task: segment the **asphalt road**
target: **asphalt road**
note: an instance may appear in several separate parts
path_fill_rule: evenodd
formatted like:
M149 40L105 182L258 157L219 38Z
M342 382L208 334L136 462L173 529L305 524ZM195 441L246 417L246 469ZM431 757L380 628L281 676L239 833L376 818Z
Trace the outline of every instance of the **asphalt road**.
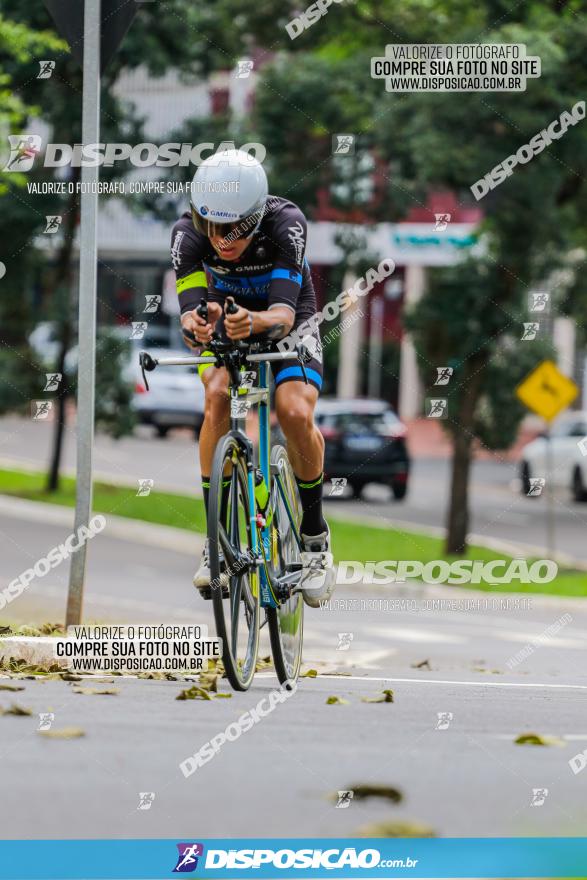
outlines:
M430 588L340 587L331 610L307 609L304 665L320 671L316 679L302 679L297 693L186 780L178 765L277 686L270 671L258 675L250 692L212 701L175 701L181 683L130 679L116 680L117 696L78 695L69 682L24 680L22 693L0 692L0 707L14 702L33 711L32 716L0 716L0 771L3 782L2 836L6 838L165 837L187 840L218 836L346 836L379 822L417 822L441 836L583 835L587 819L586 772L574 775L568 761L587 746L586 704L587 696L587 609L579 601L538 598L515 610L512 596L500 597ZM210 623L210 610L189 585L194 558L184 539L166 535L159 547L154 531L136 538L112 528L95 537L90 546L86 620ZM18 504L0 513L0 589L69 533L62 513ZM31 585L27 593L7 607L0 616L35 622L62 618L68 570L62 566ZM366 783L388 784L402 792L400 804L377 798L351 801L349 808L336 808L330 795ZM40 712L54 712L54 727L81 726L86 736L72 740L46 739L37 733ZM457 611L432 607L429 600L454 595L465 600L489 599L489 607ZM525 731L558 736L560 746L514 745L514 738ZM362 703L385 688L394 689L394 703ZM417 611L393 610L392 598L415 598ZM554 637L540 638L565 613L571 617ZM507 662L527 645L534 646L527 658L511 669ZM149 809L138 809L141 791L155 794ZM339 633L353 633L349 650L338 650ZM548 789L542 805L532 804L535 789ZM349 704L327 705L328 696L342 696ZM439 714L450 723L439 730ZM361 611L361 600L375 603ZM429 667L413 667L428 659Z
M546 540L546 498L528 499L519 493L517 465L508 462L483 460L473 464L470 497L471 518L470 531L474 536L510 542L521 547L544 548ZM196 446L188 432L176 432L164 440L154 437L149 428L140 428L137 436L116 441L99 435L96 443L94 464L96 476L127 483L149 478L154 480L155 488L186 492L192 487L199 492L199 469ZM359 519L368 514L390 525L444 529L450 476L448 461L436 459L415 459L413 464L408 497L402 502L393 501L384 487L368 485L362 500L333 499L326 502L331 515L343 515ZM23 419L6 418L0 421L0 468L4 462L45 469L49 456L51 425ZM587 543L584 538L587 521L587 505L571 501L566 493L555 496L556 551L587 562ZM75 432L68 428L65 441L64 466L73 470L75 464Z

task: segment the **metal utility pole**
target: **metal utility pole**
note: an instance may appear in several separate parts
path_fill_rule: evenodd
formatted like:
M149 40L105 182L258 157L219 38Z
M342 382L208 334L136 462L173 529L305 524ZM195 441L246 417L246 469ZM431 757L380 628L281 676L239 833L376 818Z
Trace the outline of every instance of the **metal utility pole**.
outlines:
M82 167L79 297L78 344L77 437L77 479L76 488L75 531L89 523L92 504L92 461L94 429L95 371L97 281L97 219L99 167ZM82 110L82 140L84 144L99 144L100 112L100 68L101 0L92 0L84 4L83 81ZM66 627L81 623L87 548L87 542L81 542L79 548L72 554L66 617Z

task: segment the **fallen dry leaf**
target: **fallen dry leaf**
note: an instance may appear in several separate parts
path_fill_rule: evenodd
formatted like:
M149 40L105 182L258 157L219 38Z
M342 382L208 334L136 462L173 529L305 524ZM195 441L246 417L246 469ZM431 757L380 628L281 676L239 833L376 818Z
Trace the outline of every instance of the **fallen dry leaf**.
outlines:
M190 688L182 691L176 696L175 700L193 700L197 699L208 700L213 699L208 691L201 687L195 685Z
M390 703L394 702L393 690L389 689L384 689L381 694L375 697L365 697L361 699L362 702L371 703Z
M78 687L76 688L72 688L72 692L77 694L92 695L116 695L120 693L120 689L116 688L107 689L93 688L90 687L86 688Z
M411 664L411 668L420 669L425 669L423 668L430 670L431 668L430 661L426 659L420 662Z
M63 728L53 729L38 731L39 735L49 738L62 739L71 739L85 736L85 732L83 729L75 727L65 727Z
M394 803L399 803L403 798L402 792L395 788L390 786L369 783L350 786L348 788L354 792L354 798L360 800L366 799L372 797L377 797L390 800Z
M436 832L428 826L416 822L408 821L390 821L364 826L358 830L358 836L365 837L431 838L436 837Z
M313 669L310 669L300 675L300 678L315 678L319 675L318 674L317 670Z
M22 707L16 704L12 704L8 709L0 708L0 714L4 715L21 716L32 716L32 710Z
M21 691L25 689L23 686L12 685L8 684L0 684L0 691L9 691L14 692Z
M543 746L565 746L566 744L564 740L554 736L546 736L533 733L526 733L518 736L514 741L515 744L523 744Z
M336 696L331 696L327 698L326 703L328 705L332 705L339 704L337 705L345 704L349 704L349 701L343 698Z

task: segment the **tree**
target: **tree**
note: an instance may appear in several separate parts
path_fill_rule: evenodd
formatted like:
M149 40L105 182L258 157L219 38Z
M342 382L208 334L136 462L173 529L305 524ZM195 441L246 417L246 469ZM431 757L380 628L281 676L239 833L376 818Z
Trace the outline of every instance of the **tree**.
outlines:
M47 481L48 491L58 488L62 445L68 399L74 394L75 384L65 373L66 354L75 340L76 293L72 289L72 253L78 223L79 197L75 191L64 196L30 196L26 191L26 182L55 180L53 170L40 168L27 175L6 175L10 181L0 188L0 233L15 246L7 266L4 290L11 284L10 297L0 306L11 318L2 320L4 344L0 355L7 363L5 388L0 394L0 412L27 406L43 386L39 384L46 367L36 363L26 343L29 330L42 318L51 318L55 323L59 352L53 370L64 375L57 394L53 444ZM114 86L122 71L144 66L154 77L166 74L173 69L186 76L199 76L237 56L242 35L228 25L232 14L225 2L223 14L197 6L190 0L172 0L163 16L157 4L143 4L120 48L102 78L101 101L101 140L141 142L141 122L133 108L118 99ZM4 0L0 29L0 95L4 100L0 123L18 133L35 113L49 126L53 142L81 143L81 109L82 75L66 44L55 35L52 22L43 4L23 4L18 0ZM48 258L36 246L36 237L43 229L46 214L62 215L62 224L56 238L59 244L44 275L43 294L33 290L33 281ZM97 415L97 423L118 435L131 427L130 413L125 409L129 396L122 396L106 421ZM37 79L38 59L55 59L56 67L50 79ZM126 173L129 167L121 167L102 174L103 179ZM71 169L68 182L77 183L79 169Z
M579 16L579 1L554 3L535 0L513 7L498 0L484 0L477 4L419 1L401 5L364 0L332 9L294 43L294 57L278 60L263 78L258 105L259 127L276 160L276 169L293 197L314 206L316 184L332 185L332 169L328 159L328 137L336 130L358 133L358 147L385 160L386 193L373 214L376 219L398 220L413 206L424 207L430 191L451 189L464 207L475 204L469 187L582 98L586 84L587 22ZM517 171L481 202L485 218L473 260L431 277L430 290L408 320L416 335L421 370L426 379L431 366L458 365L459 394L450 392L448 426L453 444L453 464L446 547L452 552L463 552L466 548L468 479L473 441L489 442L492 449L509 442L521 413L512 392L520 373L540 356L536 345L533 356L520 340L528 292L564 264L571 249L585 246L584 218L586 206L587 125L571 126L565 136ZM385 93L383 83L368 78L370 57L383 54L382 28L388 27L384 42L478 42L524 43L529 54L542 57L542 78L529 81L525 93ZM555 284L554 307L587 315L585 284L578 263L572 280ZM506 350L513 375L506 381L510 400L508 425L495 405L497 365ZM282 118L274 94L295 111Z

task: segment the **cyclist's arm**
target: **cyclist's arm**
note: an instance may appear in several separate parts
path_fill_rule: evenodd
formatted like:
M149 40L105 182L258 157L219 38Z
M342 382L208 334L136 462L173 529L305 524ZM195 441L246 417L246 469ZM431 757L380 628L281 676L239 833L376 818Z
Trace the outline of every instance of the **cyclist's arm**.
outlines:
M202 260L200 243L194 229L190 229L191 223L187 223L185 218L181 218L173 228L171 242L171 256L173 267L176 273L176 287L181 315L193 310L207 297L207 281Z
M287 335L293 326L295 318L295 313L289 306L275 305L265 311L255 312L250 312L252 319L252 328L251 333L254 335L272 331L271 338L280 339Z
M302 212L296 207L291 206L278 217L270 234L276 246L276 254L271 276L268 301L268 313L277 309L290 311L289 330L293 324L302 283L307 231L307 222Z

